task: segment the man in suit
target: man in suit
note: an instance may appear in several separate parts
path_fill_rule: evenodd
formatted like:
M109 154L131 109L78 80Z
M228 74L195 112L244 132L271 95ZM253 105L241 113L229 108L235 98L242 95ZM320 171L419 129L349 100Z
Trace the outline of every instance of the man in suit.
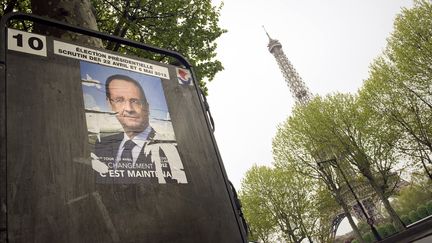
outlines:
M176 148L172 143L164 143L164 141L157 140L155 130L149 125L149 106L144 91L139 83L135 80L125 75L117 75L119 74L108 77L105 84L106 94L106 99L112 111L116 112L116 117L123 128L124 132L104 137L95 143L95 153L99 160L108 166L108 172L104 173L99 173L98 181L104 183L138 183L143 182L166 183L187 183L186 178L181 161Z

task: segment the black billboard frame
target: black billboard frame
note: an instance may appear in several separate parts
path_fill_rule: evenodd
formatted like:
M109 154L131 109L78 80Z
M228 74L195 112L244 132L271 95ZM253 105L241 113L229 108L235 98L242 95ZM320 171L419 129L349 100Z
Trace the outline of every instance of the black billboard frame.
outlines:
M1 210L0 215L5 214L0 221L0 241L5 237L8 242L7 229L7 136L7 121L6 117L7 105L7 91L6 87L7 81L7 68L6 64L7 56L7 34L8 24L13 20L24 20L77 33L101 39L115 42L135 48L159 54L170 56L180 62L185 68L190 70L193 79L196 84L197 80L193 67L189 61L180 53L146 44L97 31L73 25L67 23L36 15L18 12L12 12L2 16L0 22L0 78L0 113L0 193L2 200ZM215 127L214 123L207 100L202 90L198 86L194 85L202 109L213 146L224 181L225 187L230 199L231 207L236 219L243 242L247 242L248 230L241 212L234 188L228 179L214 135Z

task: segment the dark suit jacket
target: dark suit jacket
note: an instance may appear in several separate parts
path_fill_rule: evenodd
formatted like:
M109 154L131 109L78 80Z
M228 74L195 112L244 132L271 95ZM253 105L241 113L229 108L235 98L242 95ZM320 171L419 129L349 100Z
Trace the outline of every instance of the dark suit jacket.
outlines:
M114 166L120 144L124 137L124 133L119 133L102 138L100 142L96 142L95 147L95 153L99 158L100 161L106 164L109 168L109 172L103 175L99 174L97 176L97 183L109 183L122 184L139 183L143 182L148 183L158 183L158 178L157 178L155 165L151 158L152 156L151 151L147 156L144 152L145 145L142 149L135 163L135 168L132 168L132 163L119 162L115 168ZM162 170L164 173L168 171L171 172L169 165L166 159L165 153L160 148L158 156L165 159L161 159L163 165ZM154 143L155 131L152 129L148 137L149 143ZM170 178L165 178L166 183L174 183L178 181Z

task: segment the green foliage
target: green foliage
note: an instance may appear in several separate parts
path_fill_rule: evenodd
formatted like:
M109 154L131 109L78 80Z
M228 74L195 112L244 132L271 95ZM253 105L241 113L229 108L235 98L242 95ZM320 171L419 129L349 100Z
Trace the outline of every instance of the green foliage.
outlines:
M293 241L298 242L307 237L311 237L317 218L318 213L314 208L313 181L301 177L297 174L289 170L275 169L263 166L254 166L247 172L242 184L240 194L246 219L250 226L253 239L258 239L265 242L277 231L288 241Z
M412 178L412 182L407 186L401 189L398 195L394 198L393 204L395 208L399 214L409 214L410 211L416 210L419 205L422 205L431 200L432 200L432 192L431 181L425 177L421 175L417 175L413 174Z
M123 1L105 0L91 0L94 9L85 11L93 11L100 31L116 36L122 37L166 49L176 51L185 56L194 68L200 85L206 94L206 83L214 78L215 74L223 69L221 62L216 59L216 39L227 31L219 27L219 17L222 6L212 6L211 0L196 1L192 0L171 1L151 0L127 0ZM106 49L134 55L176 65L180 63L171 58L131 48L126 48L115 43L105 42ZM17 11L31 13L31 5L39 4L41 0L22 0L2 2L1 15L8 12ZM62 15L52 11L53 17ZM17 24L23 26L24 22Z
M378 232L378 233L383 239L388 237L396 233L397 231L395 227L392 223L385 223L387 224L375 225L375 226ZM361 230L362 228L363 237L366 243L367 242L376 242L376 239L372 232L370 231L370 227L367 223L363 222L358 225Z
M432 201L429 201L426 205L427 210L429 215L432 215Z
M411 222L415 222L421 219L421 218L417 212L418 211L414 210L410 212L409 213L409 217Z
M384 206L395 221L398 219L390 205L387 198L391 193L397 180L391 178L395 177L391 169L397 164L395 145L400 138L382 121L381 117L365 109L364 104L359 101L357 95L345 94L333 94L323 98L318 96L311 100L307 105L296 108L290 118L279 128L276 136L273 141L273 150L276 166L283 167L290 163L299 171L309 175L319 177L329 185L333 183L344 186L346 183L340 174L341 169L347 174L352 183L369 183L380 199L384 202ZM331 158L339 158L333 165L327 164L317 167L317 162L327 160ZM359 173L364 177L363 181L355 174ZM333 193L337 193L335 188L333 186Z
M425 168L431 163L432 143L432 102L430 98L432 94L432 88L430 84L432 79L432 71L431 67L432 61L432 3L428 1L415 1L413 8L403 10L394 23L395 30L389 38L386 51L372 64L369 78L365 83L360 92L361 99L368 104L370 111L380 116L391 127L391 131L398 134L401 139L396 145L400 153L407 155L412 164Z
M361 233L364 234L370 230L370 228L369 224L365 223L367 222L361 221L360 221L357 225Z
M260 183L267 180L270 172L265 168L253 167L248 171L244 180L243 179L242 188L240 194L240 199L242 202L243 212L250 228L250 240L260 240L267 243L270 237L276 230L276 222L270 208L265 204L267 204L265 195L267 194L268 185Z
M417 214L418 214L420 218L424 218L428 216L429 214L425 205L420 205L417 209Z
M4 16L3 15L11 12L16 11L22 12L29 13L31 12L30 7L30 0L22 0L18 1L1 1L0 16Z
M415 0L413 9L404 9L397 18L394 24L395 29L392 35L388 41L388 56L395 65L400 74L404 79L409 80L410 87L421 96L425 97L431 94L428 92L431 90L430 83L432 76L430 66L432 54L432 2L424 0Z
M329 237L328 232L330 232L332 226L331 223L335 216L336 212L340 211L340 207L334 198L329 190L321 182L316 190L315 203L315 211L317 214L318 220L315 229L315 236L318 242L328 242L330 241Z
M12 12L17 11L25 13L31 13L31 1L29 0L9 1L4 1L1 1L0 16L0 17L4 15L5 14ZM10 25L12 28L28 30L31 26L31 23L27 21L21 21L13 20Z
M415 1L413 8L403 10L394 23L395 30L388 40L386 51L372 64L369 78L360 91L359 99L364 105L365 109L376 116L380 116L387 129L383 129L382 136L396 137L400 138L393 144L394 148L393 152L397 155L396 159L410 162L402 165L426 169L432 162L431 158L432 150L432 102L430 98L432 94L432 71L431 67L432 61L432 3L428 1ZM432 195L429 189L425 192L404 192L401 199L396 204L400 213L407 214L418 206L422 196Z
M392 223L386 223L388 224L383 224L378 226L377 229L378 232L381 237L382 238L386 238L396 233L397 231L395 227Z
M387 231L387 227L386 229L385 225L381 225L377 227L377 230L380 236L383 238L387 237L390 234Z
M365 241L365 242L370 243L375 242L375 239L372 233L371 232L367 232L367 233L363 235L363 237Z
M405 225L408 225L413 223L413 222L409 216L404 214L404 215L401 216L401 218Z
M96 10L96 16L99 29L107 33L179 52L187 58L195 68L198 80L200 80L201 87L205 88L205 80L212 80L217 72L223 70L221 62L215 59L217 45L214 41L225 32L218 24L221 6L217 7L213 7L210 0L196 1L191 0L177 1L130 0L126 1L100 0L92 0ZM114 43L107 43L107 49L114 50L118 50L144 57L151 58L171 63L174 61L164 56L153 55L139 50L126 49Z
M385 223L385 227L384 225L387 235L385 236L390 236L396 233L397 233L397 231L395 227L392 223L387 223L386 225Z

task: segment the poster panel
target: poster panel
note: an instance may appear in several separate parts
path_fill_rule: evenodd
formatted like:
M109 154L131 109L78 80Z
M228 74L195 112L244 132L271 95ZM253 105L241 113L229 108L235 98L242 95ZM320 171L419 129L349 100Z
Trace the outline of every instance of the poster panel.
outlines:
M6 146L7 162L7 231L10 242L175 242L179 243L200 242L244 242L240 225L230 197L228 185L199 94L189 70L175 66L57 40L51 37L9 29L5 87L7 92L6 126L7 132Z

